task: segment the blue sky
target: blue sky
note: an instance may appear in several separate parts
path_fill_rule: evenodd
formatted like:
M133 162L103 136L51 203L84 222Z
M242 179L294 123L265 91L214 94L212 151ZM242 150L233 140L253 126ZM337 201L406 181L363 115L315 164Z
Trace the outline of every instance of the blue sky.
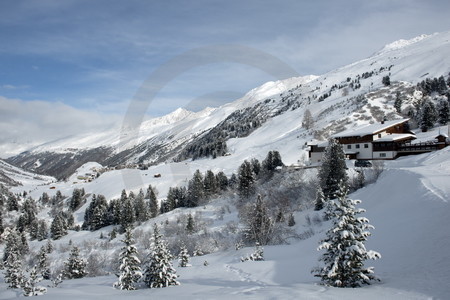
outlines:
M379 1L243 1L208 1L204 0L182 1L163 1L51 0L29 1L0 1L0 104L24 110L20 113L5 115L0 106L0 115L9 127L18 126L31 114L35 114L35 125L45 132L49 117L56 121L62 117L53 115L49 109L53 105L66 108L65 122L73 116L73 123L84 123L82 112L99 121L94 124L107 126L125 113L129 103L146 79L167 62L189 51L215 45L233 45L250 47L279 59L300 75L320 74L371 55L385 44L402 38L407 39L418 35L450 30L450 3L446 1L385 0ZM161 115L183 106L193 110L199 110L206 106L217 106L233 100L249 90L270 80L281 79L244 63L224 62L191 68L179 74L160 91L147 112L151 116ZM66 124L65 130L70 134L75 130ZM16 135L27 134L26 130L17 130ZM78 125L79 132L86 129ZM53 137L50 133L44 139Z

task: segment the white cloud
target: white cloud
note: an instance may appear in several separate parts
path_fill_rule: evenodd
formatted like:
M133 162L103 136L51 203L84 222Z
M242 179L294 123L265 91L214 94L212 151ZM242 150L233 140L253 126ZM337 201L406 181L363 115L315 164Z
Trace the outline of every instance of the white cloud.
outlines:
M0 157L4 158L19 153L29 147L72 135L93 132L100 130L104 130L120 124L121 120L120 116L114 115L103 115L98 113L85 111L74 108L62 103L54 103L43 101L25 101L14 99L10 99L0 96L0 132L3 132L0 136Z

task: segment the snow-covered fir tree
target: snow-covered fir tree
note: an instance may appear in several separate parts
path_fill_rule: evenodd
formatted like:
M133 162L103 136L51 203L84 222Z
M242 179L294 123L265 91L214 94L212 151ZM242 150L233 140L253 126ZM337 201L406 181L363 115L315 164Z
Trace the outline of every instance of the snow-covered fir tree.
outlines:
M166 287L172 285L179 285L177 278L176 271L173 266L171 261L172 257L168 249L167 244L162 235L160 234L158 226L155 223L154 228L152 245L152 249L147 261L146 266L144 273L144 281L146 285L150 288L159 288Z
M188 193L186 201L186 206L189 207L195 207L199 205L201 200L204 199L205 194L204 187L204 180L202 175L199 170L196 170L194 174L192 179L189 181L188 186Z
M135 284L142 278L142 273L140 265L141 263L138 257L137 249L134 244L132 233L129 227L125 232L124 239L121 241L125 244L121 251L119 257L120 266L119 267L118 281L114 283L114 287L123 290L136 290Z
M149 210L150 218L155 218L159 213L159 207L156 195L154 188L150 185L148 188L147 193Z
M194 233L195 229L195 224L194 219L192 215L193 214L188 214L186 227L185 228L187 233L190 234Z
M70 279L84 278L87 274L86 267L87 263L84 259L80 257L79 248L75 246L71 249L70 255L68 261L65 262L64 274L65 278Z
M422 132L426 132L430 129L433 128L435 123L437 119L437 114L436 109L432 101L431 100L427 100L425 101L424 101L421 107L419 114L419 122Z
M330 138L328 144L323 155L323 160L322 164L319 169L319 175L320 185L324 194L325 200L332 199L338 196L339 190L339 184L342 182L346 187L348 183L348 176L346 171L345 154L343 150L342 145L339 144L336 139Z
M179 255L178 254L179 267L188 267L189 265L189 260L190 256L187 249L185 245L183 244L181 247Z
M51 272L49 267L48 264L47 250L46 246L42 246L38 254L38 260L37 269L40 273L44 279L49 280L51 275Z
M64 219L61 214L57 214L51 223L50 232L52 239L57 240L66 235L67 235L67 225Z
M318 211L323 209L324 207L325 197L322 189L319 185L317 188L315 202L315 206L314 210Z
M267 245L271 240L273 235L274 229L274 223L269 213L266 203L262 200L262 196L260 194L254 203L249 204L245 207L240 215L245 227L243 230L244 237L246 238L247 242L253 243L257 243L261 245Z
M239 196L243 199L247 199L254 194L255 190L255 186L256 178L255 174L254 174L252 165L249 161L245 160L241 165L239 168L238 173L238 188Z
M318 250L326 250L319 260L323 262L325 266L312 269L315 276L320 277L324 284L337 287L358 287L362 284L370 284L370 281L376 279L373 273L373 267L365 267L364 262L369 259L377 259L381 257L379 253L371 250L367 251L364 244L370 234L369 229L373 229L367 218L356 216L366 211L363 209L354 207L362 201L349 199L347 196L348 187L341 183L340 188L339 199L329 200L327 204L330 211L330 217L332 221L332 227L327 231L325 239L321 241Z
M22 260L19 253L18 249L12 249L8 254L7 258L4 264L5 266L5 270L4 279L7 284L9 288L21 288L24 282L24 277L22 267Z
M437 108L438 112L438 121L440 125L446 125L450 117L450 113L449 102L450 100L441 100L438 104Z
M39 273L36 267L33 267L30 272L29 278L25 280L23 287L23 292L24 296L36 296L43 295L47 292L47 288L46 288L42 286L38 286L37 283L41 282L43 278Z

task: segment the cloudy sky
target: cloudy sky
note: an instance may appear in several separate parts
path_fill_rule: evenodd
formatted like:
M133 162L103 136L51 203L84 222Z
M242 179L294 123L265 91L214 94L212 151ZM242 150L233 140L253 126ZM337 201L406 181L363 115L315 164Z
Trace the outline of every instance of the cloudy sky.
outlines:
M169 65L169 73L153 98L146 114L153 116L165 114L181 106L196 111L206 106L217 106L235 99L249 90L265 82L295 75L320 74L371 55L387 43L400 39L408 39L418 35L450 30L450 1L397 0L365 1L239 0L148 1L142 0L115 1L103 0L51 0L29 1L16 0L0 2L0 157L5 157L21 143L33 144L70 134L109 127L120 122L129 104L151 77ZM267 65L269 61L279 61L278 68ZM260 58L255 62L249 61L256 56ZM211 56L205 61L202 56Z

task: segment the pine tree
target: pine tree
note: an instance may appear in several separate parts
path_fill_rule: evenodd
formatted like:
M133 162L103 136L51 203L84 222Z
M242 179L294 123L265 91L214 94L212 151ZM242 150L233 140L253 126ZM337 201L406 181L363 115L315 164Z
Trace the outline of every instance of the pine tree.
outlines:
M81 189L75 188L72 193L72 196L69 202L69 206L70 210L74 211L78 209L81 206L83 197L84 195L84 189Z
M67 226L65 221L61 215L62 214L57 214L59 215L56 215L52 222L50 229L50 232L52 239L57 240L61 238L63 236L67 235Z
M323 161L320 167L318 176L320 181L320 186L322 189L325 198L325 200L332 199L336 197L339 190L339 185L341 181L346 187L348 184L348 176L346 170L345 155L342 147L335 139L331 138L328 145L325 150L323 157Z
M141 189L135 199L135 205L136 221L141 222L143 222L147 221L150 217L149 208L144 198L145 197L143 192L142 189Z
M314 120L311 113L309 109L306 109L304 113L302 123L302 127L308 130L312 128L313 128L314 124Z
M318 185L316 193L315 206L314 210L318 211L323 209L325 200L325 197L322 188L319 186Z
M432 102L430 101L424 101L421 108L419 115L419 122L422 132L426 132L430 129L433 128L435 123L437 119L437 115L436 110Z
M180 252L178 256L179 263L179 267L188 267L189 265L189 261L190 255L189 257L188 251L185 245L183 244L181 247Z
M365 268L363 263L368 259L376 259L380 258L380 254L374 251L367 251L364 244L370 234L369 229L373 229L373 226L369 225L369 219L355 216L362 213L366 210L354 207L362 201L349 199L347 195L348 188L341 183L340 188L339 198L335 200L328 200L333 227L327 231L325 239L321 241L318 250L324 249L326 251L319 260L324 262L324 267L315 268L312 272L326 284L337 287L357 287L363 284L370 284L370 281L376 279L373 273L373 267Z
M160 233L157 225L155 223L154 227L152 249L147 262L144 274L144 281L146 285L150 288L159 288L166 287L172 285L179 285L175 269L173 267L171 260L172 260L172 256L167 248L167 244Z
M202 199L204 199L204 184L203 177L198 169L196 171L193 176L193 178L189 181L188 186L188 192L186 204L187 207L195 207L199 205Z
M247 199L254 194L255 190L255 182L256 180L251 163L246 160L241 164L241 165L238 172L238 191L241 198L246 199Z
M394 108L395 108L397 113L401 113L401 109L403 101L400 95L400 92L398 92L397 91L395 100L394 104Z
M64 270L64 274L65 278L70 279L84 278L87 274L86 267L86 261L80 257L79 251L78 247L74 246L71 251L68 261L64 263L65 267Z
M446 125L449 119L450 115L449 104L448 100L442 100L439 102L438 109L438 121L440 125Z
M134 242L131 230L127 229L125 233L124 240L121 241L126 245L122 249L119 258L120 265L119 270L120 272L118 282L114 283L114 287L123 290L136 290L135 284L141 279L142 275L139 258L137 257L138 253L136 247L134 246Z
M215 175L214 174L211 170L208 170L206 173L204 180L204 186L205 196L208 197L212 196L217 193L218 187L218 186Z
M37 268L40 273L43 277L44 279L49 280L51 275L51 272L48 265L47 256L47 250L46 246L42 246L38 254L38 261Z
M245 226L243 233L248 242L253 243L257 243L261 245L267 245L271 241L273 233L273 228L274 226L273 221L270 217L266 204L262 199L261 195L258 195L256 201L246 207L241 215L242 220Z
M158 215L159 209L157 198L153 187L150 185L147 192L148 197L149 201L149 206L150 216L151 218L155 218Z
M383 85L388 86L390 85L390 77L388 76L384 76L382 79L382 81Z
M133 201L131 197L127 197L122 203L121 222L122 228L125 229L133 226L133 225L136 220L135 215L136 215Z
M24 278L22 268L22 260L20 255L18 249L11 249L8 254L5 263L5 272L4 279L7 284L9 288L21 288L24 282Z
M30 272L30 278L24 281L23 290L24 296L28 297L29 296L36 296L43 295L47 292L47 288L40 286L35 285L40 282L43 279L38 272L36 267L33 267Z
M191 214L188 214L187 222L186 227L186 229L185 227L187 233L190 234L191 234L195 231L195 227L194 220Z
M4 262L8 261L9 255L13 253L20 257L21 255L21 245L22 243L20 234L18 233L16 229L12 229L14 230L11 230L6 239L6 241L3 253L3 260Z
M228 187L228 179L224 172L220 171L221 172L218 172L216 176L219 190L221 191L225 191Z

